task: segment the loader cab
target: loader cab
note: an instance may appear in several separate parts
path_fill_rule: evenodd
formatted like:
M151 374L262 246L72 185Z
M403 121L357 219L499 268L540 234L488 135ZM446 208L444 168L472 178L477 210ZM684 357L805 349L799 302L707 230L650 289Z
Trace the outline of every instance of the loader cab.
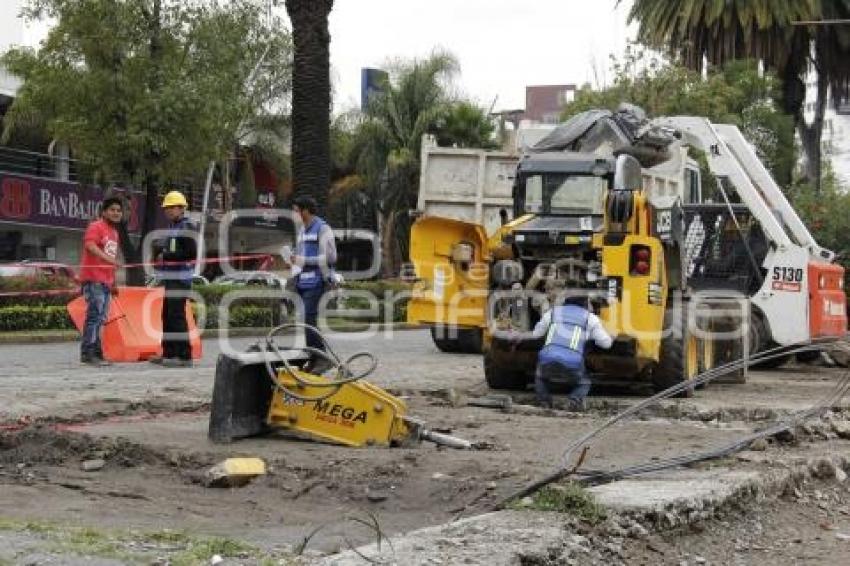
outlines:
M614 175L614 161L590 154L553 152L526 155L519 163L513 189L514 217L533 215L531 219L516 228L513 233L514 242L522 247L533 246L552 246L559 247L577 237L587 239L603 230L606 195L613 185Z
M604 214L604 201L606 192L612 187L614 172L614 164L611 159L599 158L591 154L557 152L525 155L519 164L513 189L514 216L519 217L528 214L539 216L600 216Z

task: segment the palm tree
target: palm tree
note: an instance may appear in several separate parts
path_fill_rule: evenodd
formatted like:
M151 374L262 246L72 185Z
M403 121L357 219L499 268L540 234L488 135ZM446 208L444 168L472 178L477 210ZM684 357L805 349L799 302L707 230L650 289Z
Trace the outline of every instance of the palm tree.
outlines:
M286 0L285 5L292 24L294 51L294 65L292 79L292 171L296 194L314 196L321 209L325 207L330 181L330 143L329 138L331 102L328 17L333 5L333 0Z
M377 206L382 247L382 265L386 275L395 275L403 257L407 255L407 233L409 229L409 220L405 211L415 208L418 190L421 141L423 134L434 131L437 124L445 114L450 101L445 82L458 71L458 62L448 53L435 52L428 58L398 65L393 74L395 78L384 85L384 90L373 98L358 132L355 144L354 159L358 173Z
M850 75L850 30L831 26L794 25L794 22L841 18L847 18L850 13L850 0L736 0L634 0L629 16L629 22L638 21L638 39L649 46L666 49L677 55L686 66L698 70L702 69L704 59L717 66L734 59L754 58L763 61L766 67L775 70L783 82L782 107L787 114L793 116L803 144L807 176L819 189L821 176L821 137L828 90L831 85L835 94L843 91ZM818 74L818 88L814 119L810 125L804 121L805 78L811 62Z

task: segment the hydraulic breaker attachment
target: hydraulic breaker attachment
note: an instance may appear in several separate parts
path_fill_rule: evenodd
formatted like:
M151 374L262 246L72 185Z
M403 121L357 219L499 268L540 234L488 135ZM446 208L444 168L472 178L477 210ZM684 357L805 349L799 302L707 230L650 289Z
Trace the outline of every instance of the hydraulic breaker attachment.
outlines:
M332 389L329 396L328 388L322 386L329 378L296 370L291 374L284 368L278 375L278 383L282 386L275 389L268 415L268 424L273 427L305 434L326 441L351 446L379 445L384 446L401 444L410 439L411 431L405 419L408 408L404 402L375 386L363 381L348 383Z
M323 355L327 360L335 362L335 368L324 375L313 374L302 369L310 354L309 349L280 349L272 343L273 330L266 342L266 348L233 355L221 354L217 362L208 436L213 442L229 442L235 439L281 430L319 440L353 447L406 445L426 440L447 446L464 449L473 447L468 441L429 430L421 422L407 416L407 403L363 379L375 366L374 357L367 353L359 353L342 362L332 352ZM372 362L371 368L357 375L351 374L352 361L365 358Z

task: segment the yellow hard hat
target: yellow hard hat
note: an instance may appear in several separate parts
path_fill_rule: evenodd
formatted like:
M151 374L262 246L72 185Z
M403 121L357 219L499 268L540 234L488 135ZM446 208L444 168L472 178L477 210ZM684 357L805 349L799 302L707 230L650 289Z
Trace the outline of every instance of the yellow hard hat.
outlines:
M177 191L170 191L164 196L162 203L162 208L173 206L177 206L188 207L187 201L185 197L181 192Z

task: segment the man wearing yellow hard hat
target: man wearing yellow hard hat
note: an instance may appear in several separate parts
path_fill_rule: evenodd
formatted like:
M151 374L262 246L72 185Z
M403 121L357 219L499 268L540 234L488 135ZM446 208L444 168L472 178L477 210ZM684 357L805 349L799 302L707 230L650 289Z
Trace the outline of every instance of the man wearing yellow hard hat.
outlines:
M158 257L158 279L163 282L165 290L162 312L162 356L149 361L169 367L192 367L191 347L188 332L188 322L186 316L186 306L188 294L191 289L197 250L195 238L189 233L193 228L185 214L188 204L184 195L180 191L172 190L165 195L162 202L163 212L169 223L169 235L164 241Z

